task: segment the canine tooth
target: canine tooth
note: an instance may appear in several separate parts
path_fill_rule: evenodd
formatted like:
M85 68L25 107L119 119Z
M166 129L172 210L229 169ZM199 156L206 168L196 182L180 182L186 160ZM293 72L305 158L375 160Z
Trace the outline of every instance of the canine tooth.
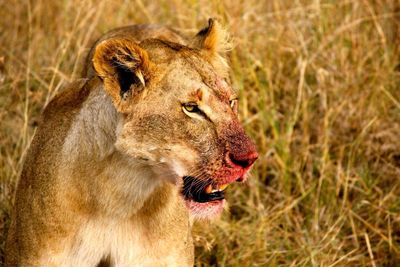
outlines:
M224 185L220 185L219 188L221 191L225 190L227 188L228 184L222 184Z
M213 192L212 185L208 185L205 189L205 191L208 195L209 194Z

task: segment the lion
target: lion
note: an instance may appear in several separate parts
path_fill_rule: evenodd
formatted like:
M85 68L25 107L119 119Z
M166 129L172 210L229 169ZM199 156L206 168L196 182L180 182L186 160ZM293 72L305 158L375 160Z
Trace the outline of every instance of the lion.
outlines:
M191 39L168 27L149 25L136 25L113 30L98 40L89 53L83 77L65 88L46 107L27 154L16 192L14 210L6 244L6 266L194 266L194 249L191 230L193 220L214 218L223 211L225 203L224 193L228 184L244 181L258 155L254 143L246 134L238 119L238 98L229 81L228 66L225 56L229 43L226 32L217 21L210 19L208 25Z

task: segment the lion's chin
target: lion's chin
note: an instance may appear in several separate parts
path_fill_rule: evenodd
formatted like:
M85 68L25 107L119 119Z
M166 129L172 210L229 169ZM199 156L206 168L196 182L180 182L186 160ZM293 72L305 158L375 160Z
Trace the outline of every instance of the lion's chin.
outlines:
M196 220L207 220L216 218L220 216L224 208L225 204L225 199L212 201L203 203L197 202L193 200L189 199L185 200L185 202L187 207L188 207L190 214L191 217Z

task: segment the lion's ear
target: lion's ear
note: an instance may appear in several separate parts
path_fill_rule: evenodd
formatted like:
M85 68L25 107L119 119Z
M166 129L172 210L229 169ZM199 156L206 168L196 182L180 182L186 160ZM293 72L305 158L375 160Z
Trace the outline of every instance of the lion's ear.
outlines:
M128 107L130 100L134 95L143 90L149 77L149 71L150 63L147 52L132 40L123 38L113 38L101 42L96 46L93 58L93 66L98 76L103 80L105 89L112 98L115 105L120 112L122 112Z
M232 49L232 45L231 41L227 32L220 24L217 20L213 19L209 19L208 26L201 30L197 34L192 42L192 46L201 50L208 57L210 61L217 70L223 74L226 74L229 68L225 57L227 52Z

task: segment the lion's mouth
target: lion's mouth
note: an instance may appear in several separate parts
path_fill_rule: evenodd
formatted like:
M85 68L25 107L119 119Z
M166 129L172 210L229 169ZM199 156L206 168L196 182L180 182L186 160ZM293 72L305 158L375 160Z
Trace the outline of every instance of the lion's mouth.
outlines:
M228 184L219 185L212 182L208 181L201 180L191 176L183 176L183 183L182 194L186 200L192 200L199 203L205 203L215 201L222 201L225 197L224 192Z

